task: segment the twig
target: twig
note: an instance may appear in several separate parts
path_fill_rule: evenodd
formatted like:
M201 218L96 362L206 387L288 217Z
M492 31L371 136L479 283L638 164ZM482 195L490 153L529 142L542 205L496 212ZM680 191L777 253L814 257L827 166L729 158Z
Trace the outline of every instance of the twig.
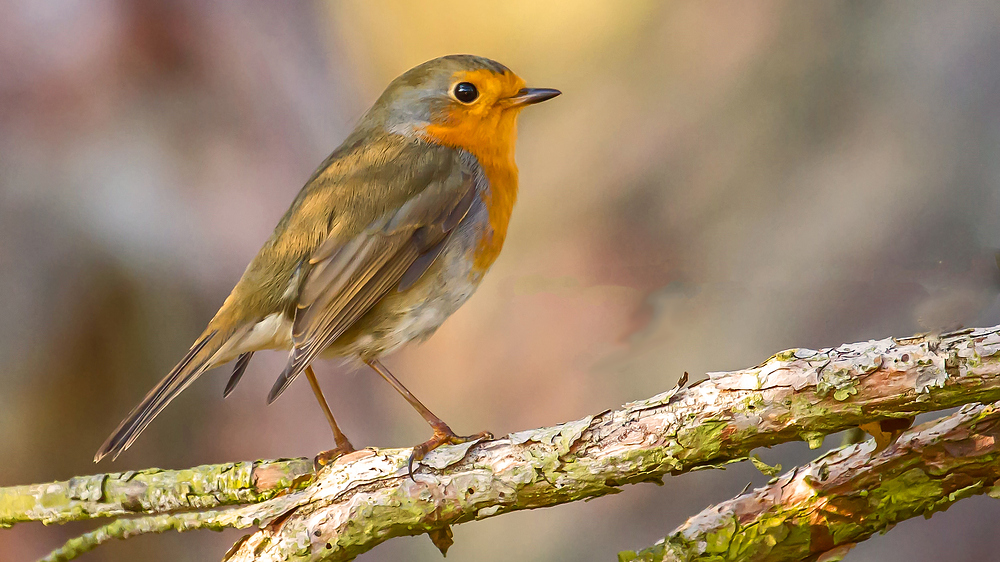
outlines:
M225 511L209 511L205 512L155 515L129 519L120 519L69 541L43 558L38 562L66 562L112 539L125 539L142 534L159 533L171 530L180 532L203 529L221 530L226 527L237 526L231 514Z

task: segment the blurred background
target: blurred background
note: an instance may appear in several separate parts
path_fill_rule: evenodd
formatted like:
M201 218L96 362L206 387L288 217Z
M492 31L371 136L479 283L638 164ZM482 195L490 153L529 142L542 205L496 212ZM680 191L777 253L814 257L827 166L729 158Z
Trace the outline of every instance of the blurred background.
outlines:
M522 190L504 253L478 292L432 339L386 360L403 381L461 434L488 429L498 434L572 420L668 389L681 374L749 367L786 347L816 347L930 330L1000 323L996 253L1000 239L1000 6L990 2L609 2L598 0L475 2L258 2L9 0L0 4L0 450L0 485L26 484L106 471L314 454L333 445L328 427L304 382L267 408L264 396L286 360L283 353L259 353L233 397L221 400L228 369L209 374L176 400L117 462L94 467L90 458L109 432L183 354L208 321L313 169L341 141L390 79L426 59L462 51L497 58L535 86L560 88L564 96L522 114L518 152ZM767 479L745 464L666 479L665 487L633 486L613 497L460 525L448 560L614 560L616 551L648 546L693 513ZM926 520L912 520L855 548L850 561L986 560L1000 550L1000 503L980 496ZM428 438L427 425L369 370L323 361L316 366L335 412L354 444L401 448ZM245 531L148 536L102 546L80 560L217 561ZM0 560L32 560L96 524L24 525L0 532ZM429 539L420 537L390 540L358 560L441 560ZM760 452L764 460L790 467L819 455L798 442Z

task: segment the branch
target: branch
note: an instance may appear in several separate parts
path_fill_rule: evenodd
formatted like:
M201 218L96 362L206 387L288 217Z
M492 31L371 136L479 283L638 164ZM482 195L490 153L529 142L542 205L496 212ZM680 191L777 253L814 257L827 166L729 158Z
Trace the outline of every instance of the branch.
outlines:
M641 552L620 552L619 562L672 562L748 560L759 562L788 562L818 559L839 560L851 547L878 532L884 532L900 521L921 515L927 517L966 497L984 493L997 494L1000 475L1000 403L962 408L960 412L909 431L887 449L876 454L874 440L843 448L773 480L769 485L707 509L687 521L657 545Z
M443 447L429 454L417 469L416 482L405 476L410 449L366 450L347 455L322 471L305 488L253 504L206 516L211 526L261 527L229 553L230 560L347 560L394 536L429 533L444 545L450 525L515 510L556 505L617 492L621 486L745 459L755 448L803 438L817 448L823 435L880 419L899 418L978 401L1000 401L1000 326L944 335L873 341L820 350L794 349L777 354L758 367L727 373L711 373L706 381L559 426L516 433L494 441ZM308 482L308 460L244 463L172 472L149 471L75 479L62 483L0 489L0 521L8 525L29 519L54 522L131 513L165 513L259 501ZM279 486L260 476L260 467L281 465ZM166 528L148 521L119 536ZM133 480L144 484L139 492L129 492Z
M221 530L228 526L234 526L230 512L222 511L209 511L203 512L153 515L131 519L120 519L69 541L43 558L38 562L66 562L112 539L125 539L143 534L158 533L173 530L180 532L201 529Z
M0 528L9 527L19 522L38 521L49 524L101 517L111 517L123 515L165 513L181 510L214 508L222 506L262 502L285 490L302 488L313 478L313 462L306 459L285 459L273 461L242 462L210 465L175 471L155 469L79 477L60 482L0 488Z
M495 441L442 448L428 455L415 483L405 476L408 450L362 451L346 456L318 475L316 482L302 491L280 498L288 508L280 519L247 538L226 558L231 561L348 560L391 537L444 531L451 525L511 511L556 505L617 492L620 486L743 459L755 448L801 438L818 447L823 435L877 419L902 417L977 401L1000 400L1000 326L985 330L969 330L943 336L874 341L818 351L799 349L779 353L757 368L727 373L710 373L708 381L555 427L517 433Z

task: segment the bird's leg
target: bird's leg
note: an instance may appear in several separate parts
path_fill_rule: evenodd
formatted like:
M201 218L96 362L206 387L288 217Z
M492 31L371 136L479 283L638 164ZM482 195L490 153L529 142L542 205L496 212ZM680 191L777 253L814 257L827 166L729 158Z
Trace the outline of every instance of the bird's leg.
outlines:
M381 362L376 359L367 359L363 361L381 376L398 392L406 399L409 403L427 422L432 428L434 433L432 437L414 448L408 462L409 475L413 480L413 462L423 459L426 454L438 447L445 444L458 444L480 439L493 439L492 433L486 431L470 436L459 436L454 433L449 426L425 406L407 389L401 384Z
M354 451L354 448L346 436L340 429L327 402L311 365L305 368L305 375L309 382L315 396L334 434L336 446L334 449L322 452L314 458L314 462L317 468L328 465L337 458L343 455Z

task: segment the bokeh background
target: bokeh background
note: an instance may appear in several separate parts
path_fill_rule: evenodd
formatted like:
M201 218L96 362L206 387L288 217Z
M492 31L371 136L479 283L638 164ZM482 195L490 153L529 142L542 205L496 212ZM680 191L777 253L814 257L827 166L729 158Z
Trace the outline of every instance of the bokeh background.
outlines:
M786 347L814 347L943 328L1000 323L996 253L1000 238L1000 6L992 2L655 2L649 1L259 2L8 0L0 4L0 311L0 486L39 482L95 472L315 454L333 442L306 384L297 384L270 408L263 399L285 360L283 353L259 353L233 397L220 398L228 371L206 376L173 403L118 462L95 467L89 459L108 433L184 352L216 309L314 167L338 144L389 80L421 61L467 51L501 60L536 86L561 88L564 96L522 114L520 136L521 194L504 253L476 295L424 345L405 349L386 363L458 432L508 432L571 420L666 390L684 370L695 374L750 366ZM597 500L457 526L449 561L612 560L618 550L645 547L700 509L767 479L744 464L667 479L664 487L643 485ZM1000 501L974 497L929 520L911 520L851 552L855 561L988 560L1000 550ZM372 372L330 362L317 365L333 407L355 444L389 447L415 444L429 435L421 419ZM80 560L216 561L244 531L156 535L103 546ZM0 532L0 560L33 560L94 523L57 527L26 524ZM393 539L358 560L440 560L427 537ZM789 467L818 455L799 442L760 452L764 460Z

